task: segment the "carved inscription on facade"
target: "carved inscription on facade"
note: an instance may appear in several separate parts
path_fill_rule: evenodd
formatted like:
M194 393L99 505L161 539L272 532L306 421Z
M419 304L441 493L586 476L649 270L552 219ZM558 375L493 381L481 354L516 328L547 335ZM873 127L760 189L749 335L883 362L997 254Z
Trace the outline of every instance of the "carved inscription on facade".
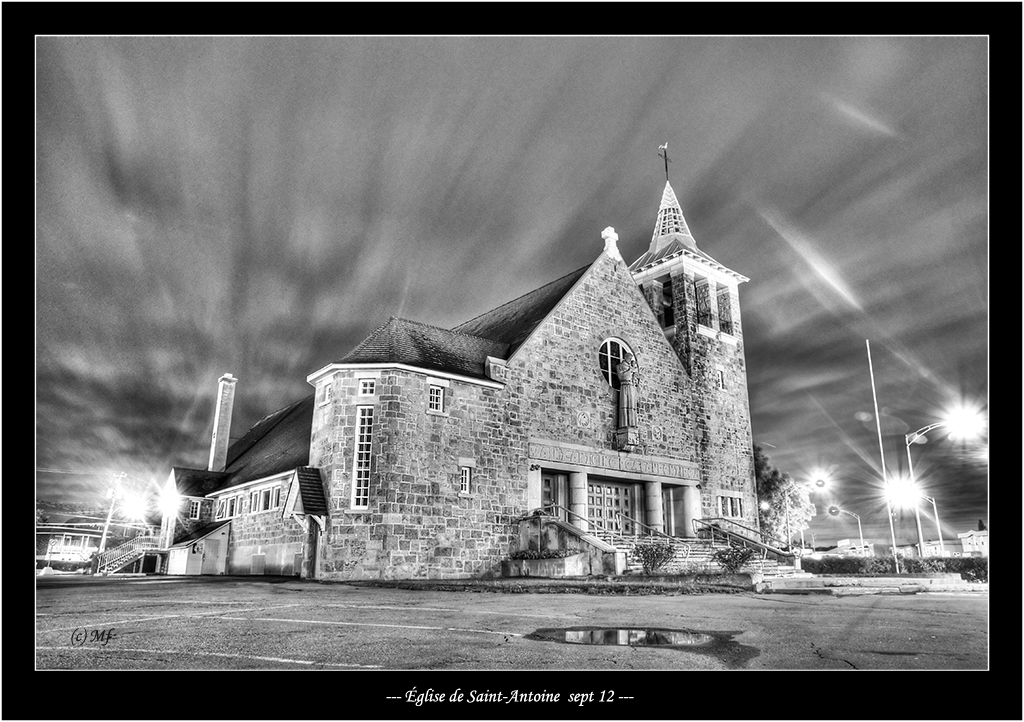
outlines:
M556 446L535 442L529 442L529 455L532 460L547 461L575 466L588 467L605 470L627 472L644 475L664 476L676 479L687 479L699 481L699 471L696 465L689 466L675 462L658 460L640 456L626 455L599 450L586 450Z

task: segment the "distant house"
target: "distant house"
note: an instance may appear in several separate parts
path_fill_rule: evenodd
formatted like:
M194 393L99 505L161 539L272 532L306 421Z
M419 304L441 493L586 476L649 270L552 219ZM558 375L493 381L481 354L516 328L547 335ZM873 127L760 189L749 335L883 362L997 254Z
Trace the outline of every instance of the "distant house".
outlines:
M91 526L83 526L70 520L68 524L37 524L36 533L36 561L44 564L55 561L64 562L79 562L86 563L99 548L102 531Z
M973 530L963 533L958 533L959 540L964 556L989 556L989 551L988 536L989 532L986 528L985 530Z

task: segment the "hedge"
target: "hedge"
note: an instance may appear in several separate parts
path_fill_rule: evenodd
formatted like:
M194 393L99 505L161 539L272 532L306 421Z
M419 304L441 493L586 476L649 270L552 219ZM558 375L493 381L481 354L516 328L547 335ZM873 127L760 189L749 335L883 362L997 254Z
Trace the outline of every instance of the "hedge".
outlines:
M964 580L971 581L988 582L988 557L926 557L924 558L905 558L900 560L901 573L959 573ZM825 557L818 559L803 557L801 561L801 570L814 574L864 575L896 573L892 557Z

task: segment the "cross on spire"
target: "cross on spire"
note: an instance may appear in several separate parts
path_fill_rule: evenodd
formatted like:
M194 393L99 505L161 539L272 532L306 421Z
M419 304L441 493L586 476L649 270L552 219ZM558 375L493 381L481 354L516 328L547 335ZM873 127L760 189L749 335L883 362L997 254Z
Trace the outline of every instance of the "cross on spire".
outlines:
M663 158L665 166L666 181L670 180L669 179L668 163L671 162L669 158L667 152L668 144L667 142L660 146L659 145L659 150L664 152L658 154L658 157Z

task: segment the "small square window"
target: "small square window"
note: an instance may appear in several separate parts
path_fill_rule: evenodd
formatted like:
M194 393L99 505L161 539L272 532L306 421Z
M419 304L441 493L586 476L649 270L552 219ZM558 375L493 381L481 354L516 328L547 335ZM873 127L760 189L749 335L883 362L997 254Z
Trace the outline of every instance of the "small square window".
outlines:
M375 392L375 379L359 379L359 387L358 394L361 396L372 396Z
M440 412L444 412L444 392L443 387L436 385L429 385L429 394L428 409L431 411Z
M472 468L468 466L462 466L460 469L460 493L468 494L471 490Z

